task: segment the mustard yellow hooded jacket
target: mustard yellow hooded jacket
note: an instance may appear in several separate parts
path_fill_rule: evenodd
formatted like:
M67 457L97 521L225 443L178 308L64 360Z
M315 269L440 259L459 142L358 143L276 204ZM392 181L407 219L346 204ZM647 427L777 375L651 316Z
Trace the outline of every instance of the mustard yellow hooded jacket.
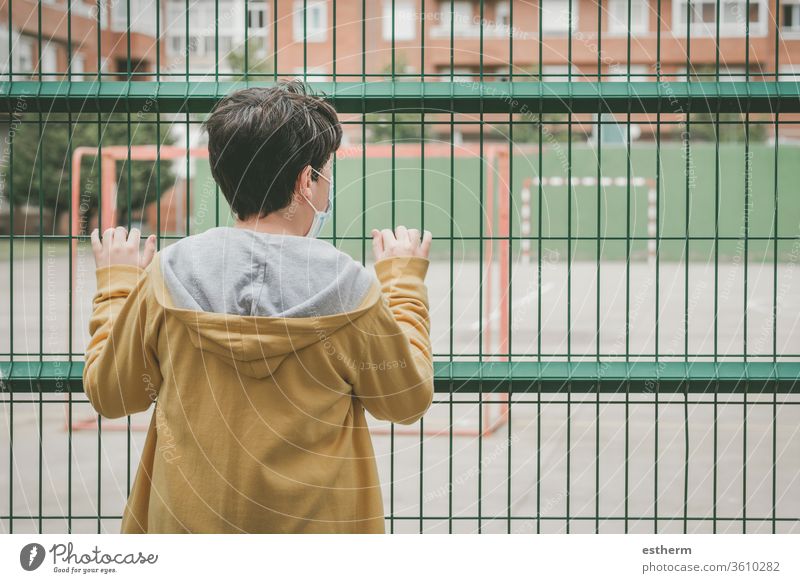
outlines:
M272 235L220 226L161 250L146 269L121 264L99 268L83 378L84 390L95 409L105 417L116 418L146 410L156 403L138 470L123 516L122 533L253 533L257 532L384 533L384 515L380 485L365 413L397 423L412 423L423 415L432 401L433 377L427 292L424 282L429 260L416 257L386 258L374 264L374 273L324 241L302 237Z

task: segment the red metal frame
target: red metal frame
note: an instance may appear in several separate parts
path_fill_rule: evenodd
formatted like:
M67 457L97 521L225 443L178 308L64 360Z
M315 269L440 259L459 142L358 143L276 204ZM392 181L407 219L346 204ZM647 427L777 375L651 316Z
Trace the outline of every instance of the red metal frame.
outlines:
M491 319L493 276L493 262L494 176L491 171L496 168L498 177L498 231L500 236L499 249L500 314L508 314L510 286L509 276L510 236L510 221L509 210L510 186L508 179L510 169L508 152L506 146L492 145L484 146L482 152L478 144L463 144L451 149L450 144L425 144L424 156L449 157L452 153L457 157L480 157L481 152L490 163L487 178L485 203L487 239L484 243L484 323L483 350L488 359L497 358L507 361L508 357L493 357ZM116 181L116 161L121 160L169 160L186 157L208 158L207 148L185 148L172 146L139 145L135 146L79 147L74 149L72 161L72 208L80 209L80 170L82 158L86 155L101 155L101 213L99 223L103 225L115 225L117 218ZM482 429L431 428L422 430L424 435L489 436L508 421L509 407L507 394L492 394L489 401L482 404ZM367 146L368 157L420 157L424 152L421 144L379 144ZM509 352L509 319L500 317L497 351L503 354ZM98 426L96 416L72 422L72 430L94 429ZM72 286L74 290L76 274L78 241L73 238L71 242L73 258ZM362 154L360 145L354 151L343 149L336 153L338 159ZM80 233L80 213L72 213L72 234ZM406 427L394 427L394 434L420 434L416 430ZM127 430L127 424L109 423L103 427L107 430ZM499 415L494 419L490 406L497 400L501 401ZM376 434L389 434L391 429L375 428L371 431ZM131 429L144 431L148 426L131 424Z
M78 147L73 150L71 194L73 209L80 209L80 171L82 159L86 155L101 155L101 199L99 224L107 226L116 224L117 220L116 177L116 162L120 160L151 160L164 159L169 160L186 157L188 149L171 146L139 145L137 146L107 146L102 148L86 147ZM78 239L74 237L71 240L72 266L71 281L72 289L76 289ZM94 429L98 427L97 416L74 421L71 426L72 430ZM79 212L72 212L72 235L81 233L81 217ZM113 431L123 431L128 429L127 423L106 422L103 429ZM193 157L208 157L207 148L193 148L188 150L188 154ZM145 425L131 425L131 430L146 431L149 427ZM69 422L65 422L65 430L70 428Z

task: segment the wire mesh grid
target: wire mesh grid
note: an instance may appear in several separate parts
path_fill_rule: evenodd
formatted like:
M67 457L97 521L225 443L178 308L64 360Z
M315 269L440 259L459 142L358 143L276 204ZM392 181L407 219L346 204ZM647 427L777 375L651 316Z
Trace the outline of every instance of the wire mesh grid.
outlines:
M333 223L322 236L367 264L369 228L406 223L434 232L429 280L437 393L430 414L409 429L374 423L374 438L390 532L797 532L800 527L799 287L800 201L797 197L800 3L786 0L605 0L484 1L366 0L49 2L16 1L0 3L5 63L0 79L4 134L2 153L3 271L0 359L4 431L1 522L4 532L115 532L133 478L149 413L115 423L95 415L79 386L94 279L86 234L96 225L138 226L157 234L159 247L230 221L227 204L210 176L200 123L218 98L235 89L297 77L329 97L341 114L346 140L335 161L337 200Z

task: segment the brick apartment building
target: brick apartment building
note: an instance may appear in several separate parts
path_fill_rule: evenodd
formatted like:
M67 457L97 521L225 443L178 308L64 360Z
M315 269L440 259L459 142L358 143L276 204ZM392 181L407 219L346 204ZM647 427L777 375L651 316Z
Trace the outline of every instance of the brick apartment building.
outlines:
M297 0L278 3L277 28L272 5L263 4L263 34L270 52L277 45L277 70L283 74L305 73L309 81L328 81L335 70L338 80L359 80L362 71L372 80L392 72L408 80L419 80L422 73L429 80L476 80L482 70L485 81L505 81L511 72L518 79L541 73L545 80L593 81L623 81L629 72L634 81L654 80L658 58L666 79L685 80L687 75L703 77L713 74L718 57L723 80L744 80L748 66L751 79L785 80L800 80L800 0L781 0L779 15L774 2L762 0L720 0L719 41L717 45L717 0L692 0L691 36L687 39L687 0L660 0L655 0L602 0L599 16L597 0L562 0L544 0L541 7L542 20L540 36L540 8L538 0L485 0L482 7L479 0L382 0L363 3L357 0L339 0L336 4L336 37L334 53L333 0ZM633 133L643 139L653 138L653 126L642 125ZM479 130L475 125L457 127L464 140ZM798 133L794 125L781 132L784 139ZM666 127L662 135L667 136L678 126ZM576 120L591 121L592 116L574 116ZM592 133L590 123L583 130Z
M152 0L131 0L130 36L128 37L127 3L123 2L80 0L44 0L40 3L33 0L13 0L11 7L11 22L9 28L9 0L1 0L0 8L0 74L7 76L11 67L15 80L21 80L41 71L44 80L58 80L68 69L68 61L71 57L72 80L82 80L84 76L97 72L99 52L100 69L105 73L126 73L129 60L133 71L151 71L156 61L154 35L155 28L137 9L150 4ZM9 39L12 46L12 58L9 59ZM98 43L98 20L101 25ZM41 38L39 23L41 19Z
M506 80L508 75L539 74L550 80L563 80L569 72L574 80L618 79L630 71L635 80L653 79L660 30L660 61L663 74L685 79L688 51L691 74L711 74L718 54L723 75L732 80L743 79L747 62L753 79L761 72L778 73L786 80L800 79L800 0L780 0L780 15L772 0L692 0L691 39L686 36L687 0L660 0L660 20L657 0L629 0L607 0L601 0L601 22L599 35L597 0L543 0L540 39L539 0L483 0L436 0L277 0L277 6L270 1L252 0L246 5L240 0L188 0L178 0L103 1L99 5L101 29L99 37L100 64L103 71L126 73L129 59L138 80L149 80L155 70L157 49L162 80L181 76L187 69L197 81L215 72L222 74L240 72L245 34L250 44L248 71L258 73L278 72L281 77L301 76L310 81L361 79L362 72L372 80L391 74L394 52L394 74L416 81L423 72L427 79L474 79L482 68L485 81ZM98 4L91 0L43 0L41 4L41 60L39 64L39 14L35 0L14 0L11 26L13 58L8 62L8 0L0 0L0 61L6 74L10 65L18 73L44 72L47 79L67 70L68 21L66 8L71 7L72 74L79 77L98 70ZM720 5L720 43L716 44L717 1ZM745 32L749 14L749 37Z
M0 0L0 78L6 81L11 67L14 81L42 73L44 81L62 79L70 64L73 81L91 77L99 68L112 77L124 78L130 68L135 80L152 80L158 63L162 81L181 80L188 69L192 80L241 75L244 40L249 38L248 71L271 78L275 71L282 78L296 76L311 81L352 81L384 79L394 72L398 80L475 80L482 69L485 81L504 81L511 72L518 80L541 73L546 80L565 80L569 74L574 81L623 80L628 71L638 81L653 80L658 57L663 75L676 80L712 73L718 56L722 75L729 80L742 80L748 69L752 80L778 73L781 80L800 80L800 0L780 0L779 9L769 0L692 0L691 36L687 39L687 0L660 0L645 0L601 0L598 12L598 0L543 0L541 27L539 0L313 0L232 0L188 0L175 0L41 0L14 0L9 20L9 0ZM198 125L174 124L174 142L185 145L185 130L192 146L203 142ZM162 202L162 220L169 222L171 206L182 207L185 188L178 184ZM647 115L636 116L631 139L653 139L653 128ZM453 139L474 140L482 125L456 124ZM573 120L590 122L574 130L591 138L594 115L573 116ZM781 139L800 138L799 125L787 124L781 131ZM347 125L346 141L358 143L362 134L357 125ZM678 135L679 126L663 126L662 138ZM185 164L175 164L175 174L185 182ZM434 126L430 132L450 132L446 126Z
M516 74L540 72L550 79L561 79L569 70L577 81L584 75L620 75L628 71L628 0L602 0L600 33L598 37L598 3L594 0L573 0L570 20L570 0L543 0L540 43L538 0L483 0L470 0L278 0L277 14L273 2L252 0L248 3L232 0L189 0L188 43L186 37L186 0L132 0L109 2L98 3L91 0L43 0L41 4L41 71L49 75L67 70L68 11L70 7L73 76L97 71L98 49L97 20L101 25L99 53L104 72L126 72L129 49L133 68L144 80L156 67L156 32L160 31L161 73L184 73L188 61L191 74L232 72L231 54L242 49L246 29L251 45L259 49L251 55L250 69L258 72L262 57L283 76L305 74L308 81L329 79L335 69L339 80L358 79L363 72L375 77L390 72L394 47L396 74L413 76L422 73L449 77L451 70L460 79L478 74L482 60L486 80L503 80L510 71ZM771 0L719 0L721 12L719 54L722 72L735 79L744 75L748 60L751 74L763 71L774 72L776 61L785 79L800 75L800 0L780 0L780 16ZM654 70L660 27L662 73L685 75L687 57L686 16L688 0L661 0L660 25L657 0L630 0L630 71L640 79ZM38 72L39 11L35 0L14 0L11 26L14 72ZM716 0L692 0L690 63L695 71L708 72L716 60ZM0 61L8 73L8 0L0 0ZM157 6L162 10L158 23L156 19ZM750 32L746 38L748 12Z

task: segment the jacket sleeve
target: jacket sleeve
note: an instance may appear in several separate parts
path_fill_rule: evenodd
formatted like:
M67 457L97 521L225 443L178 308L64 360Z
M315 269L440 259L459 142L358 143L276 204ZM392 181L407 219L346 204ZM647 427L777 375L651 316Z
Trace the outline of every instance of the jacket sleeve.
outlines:
M357 368L353 385L354 392L368 411L376 418L402 424L410 424L418 420L428 409L433 399L433 370L428 297L424 280L429 264L429 259L411 256L386 258L375 263L375 270L382 289L382 298L376 307L374 325L360 334L360 345L354 359Z
M156 397L162 381L156 348L156 314L148 314L148 304L153 304L147 296L149 280L145 269L130 265L112 265L96 269L97 291L93 300L93 311L89 325L91 339L86 350L83 374L83 388L95 410L104 417L117 418L147 410Z

